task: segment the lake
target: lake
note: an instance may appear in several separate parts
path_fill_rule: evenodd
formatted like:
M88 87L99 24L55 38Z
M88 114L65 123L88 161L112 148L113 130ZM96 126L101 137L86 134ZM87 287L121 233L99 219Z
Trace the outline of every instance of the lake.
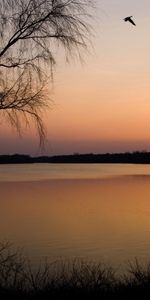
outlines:
M37 264L46 257L50 262L62 260L71 260L76 258L83 259L90 261L103 261L119 268L136 257L145 262L150 261L150 165L96 164L26 164L24 165L0 165L0 240L3 241L9 240L15 247L21 247L33 264Z

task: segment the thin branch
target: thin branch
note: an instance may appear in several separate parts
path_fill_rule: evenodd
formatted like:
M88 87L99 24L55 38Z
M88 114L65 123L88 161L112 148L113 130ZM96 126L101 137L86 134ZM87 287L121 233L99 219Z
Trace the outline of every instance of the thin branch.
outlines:
M29 125L30 121L30 117L34 120L40 139L41 145L45 138L45 129L41 114L42 109L48 106L48 96L45 91L48 79L53 78L53 69L56 62L54 47L59 45L65 50L66 56L70 55L71 57L77 53L79 58L81 56L80 49L87 49L90 35L90 26L88 22L89 21L95 0L4 0L0 4L0 111L6 111L12 125L20 132L21 126L20 116L24 118L25 123Z

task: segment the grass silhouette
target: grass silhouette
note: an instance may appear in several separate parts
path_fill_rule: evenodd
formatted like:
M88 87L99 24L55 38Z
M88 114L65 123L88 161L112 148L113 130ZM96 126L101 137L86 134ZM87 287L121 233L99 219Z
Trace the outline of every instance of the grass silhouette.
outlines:
M125 274L118 276L113 268L100 263L101 264L93 264L77 260L75 260L71 263L50 264L46 263L40 265L36 271L32 269L31 265L26 258L25 259L19 250L13 252L11 245L8 243L0 243L0 299L22 299L20 300L29 299L74 299L82 298L89 299L150 299L150 263L144 266L136 259L133 261L128 263L127 267L127 271Z

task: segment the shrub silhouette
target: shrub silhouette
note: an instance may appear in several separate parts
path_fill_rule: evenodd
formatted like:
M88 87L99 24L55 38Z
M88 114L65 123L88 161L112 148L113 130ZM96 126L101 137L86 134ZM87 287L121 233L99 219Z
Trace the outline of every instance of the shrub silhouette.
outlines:
M149 299L150 293L150 264L144 265L142 264L136 259L128 263L126 273L118 276L113 268L102 263L97 264L83 261L77 259L72 262L56 262L52 264L44 263L39 265L38 270L34 270L28 260L29 259L24 258L20 250L14 251L12 246L7 242L0 244L0 299L70 299L76 299L79 297L90 299Z

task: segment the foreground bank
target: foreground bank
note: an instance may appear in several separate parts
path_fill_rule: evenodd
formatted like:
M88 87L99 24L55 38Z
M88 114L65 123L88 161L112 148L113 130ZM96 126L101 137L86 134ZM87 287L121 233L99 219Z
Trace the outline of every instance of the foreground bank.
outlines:
M75 260L71 263L62 262L58 264L57 262L49 265L45 263L39 266L38 270L33 270L27 259L25 259L19 251L12 251L10 245L7 243L0 243L0 299L70 299L78 299L79 297L87 299L149 299L150 295L150 263L144 266L136 259L132 262L128 263L126 273L119 276L114 269L101 263L99 264L87 263L79 260Z

